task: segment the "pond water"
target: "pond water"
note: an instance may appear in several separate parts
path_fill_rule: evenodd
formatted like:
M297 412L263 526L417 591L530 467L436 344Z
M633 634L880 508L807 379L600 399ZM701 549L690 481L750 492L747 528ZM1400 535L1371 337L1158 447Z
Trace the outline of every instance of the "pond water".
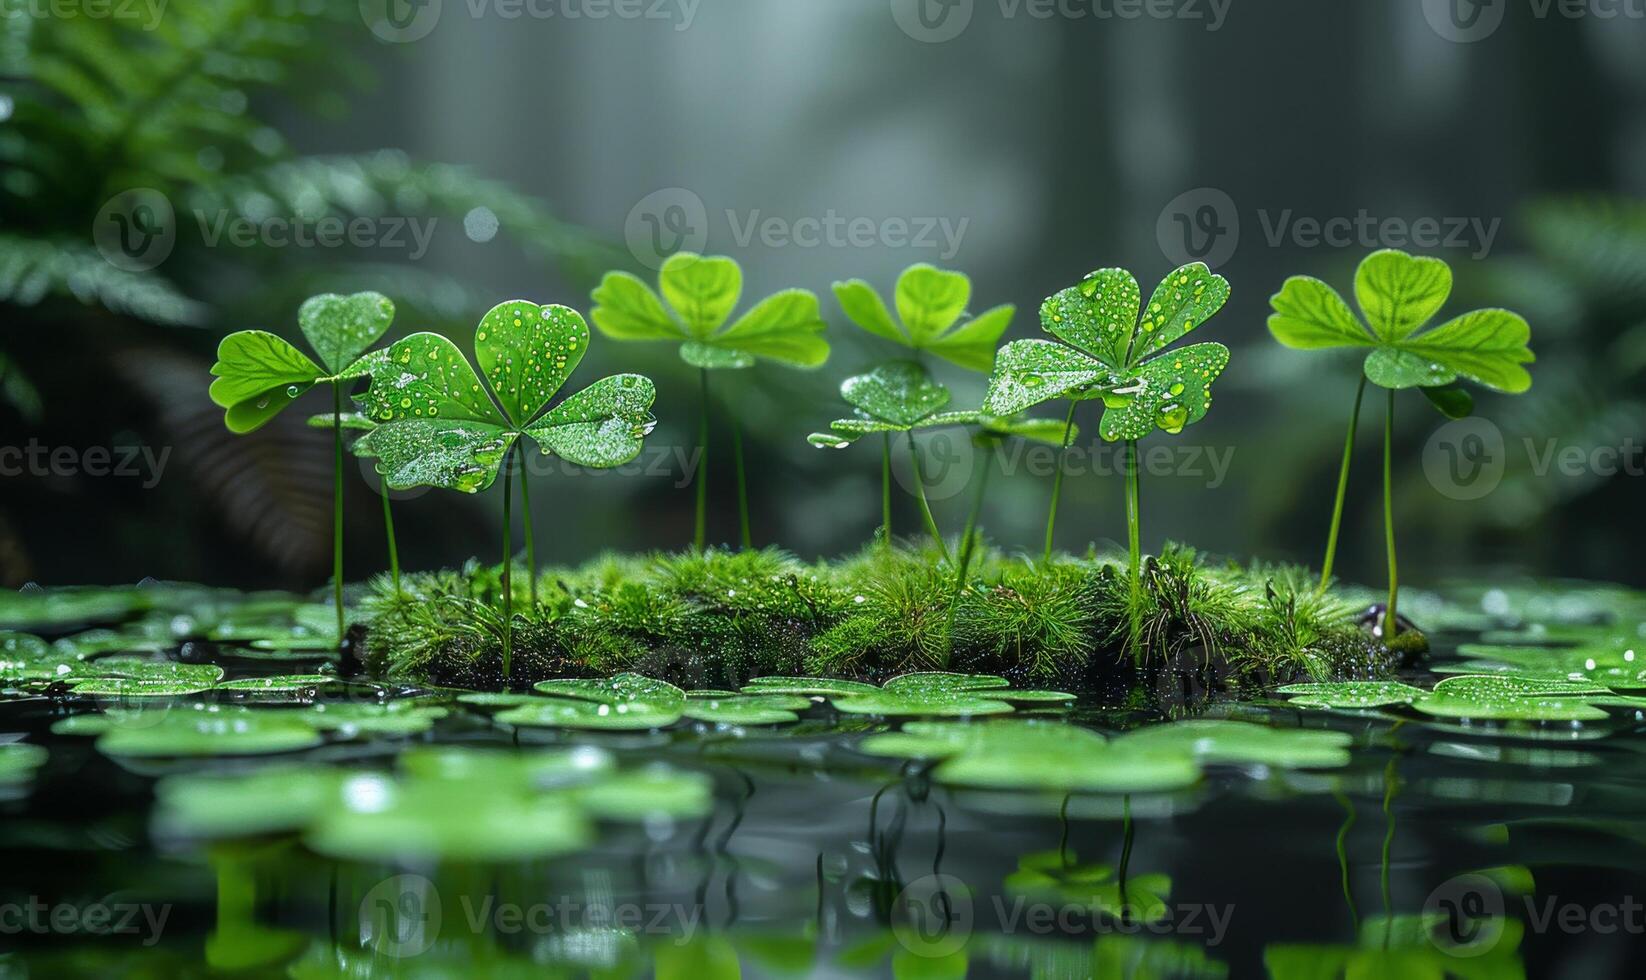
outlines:
M768 685L755 702L720 695L686 699L636 679L521 698L474 698L336 678L326 658L323 615L289 597L170 592L66 593L6 606L38 641L12 633L0 649L7 694L0 711L0 977L146 976L395 977L550 976L1244 977L1589 977L1630 975L1646 946L1646 737L1646 671L1634 668L1646 604L1625 591L1567 584L1415 594L1402 608L1432 632L1433 657L1400 678L1417 689L1307 689L1250 702L1009 698L990 680L925 677L917 706L863 712L851 698L891 698L886 692L811 692L817 681ZM1016 709L968 721L919 719L980 701Z

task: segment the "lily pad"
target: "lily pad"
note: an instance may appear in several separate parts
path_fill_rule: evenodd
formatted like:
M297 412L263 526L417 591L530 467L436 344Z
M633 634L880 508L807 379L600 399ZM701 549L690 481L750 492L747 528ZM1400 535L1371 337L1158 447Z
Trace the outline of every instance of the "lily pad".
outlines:
M166 835L210 839L247 837L301 830L328 807L339 805L338 796L345 777L340 771L324 766L286 766L281 765L234 775L192 775L167 777L155 786L159 805L154 820L159 832Z
M751 679L741 690L747 694L776 694L818 696L844 696L879 693L880 688L872 684L842 679L811 677L766 676Z
M662 765L651 765L638 770L612 775L573 791L574 800L592 815L612 821L642 821L659 818L690 819L706 815L713 807L712 783L707 776Z
M1604 645L1587 645L1572 647L1466 644L1459 647L1459 655L1470 659L1464 663L1448 668L1454 671L1503 673L1517 676L1594 682L1615 690L1646 689L1646 646L1624 637L1619 637Z
M1134 874L1121 881L1113 867L1105 864L1078 864L1073 854L1050 851L1027 854L1019 859L1017 870L1007 876L1003 884L1009 894L1069 907L1080 907L1109 916L1143 924L1161 921L1171 912L1166 903L1171 887L1171 877L1157 873Z
M666 727L679 721L684 711L684 697L678 705L666 707L640 701L627 701L615 704L566 698L541 697L528 704L502 711L493 717L496 722L513 726L623 731L635 731Z
M1079 726L1011 719L996 719L978 723L912 722L897 733L869 737L859 746L865 753L895 757L945 760L933 772L940 782L984 788L1109 792L1142 792L1172 790L1197 783L1202 773L1192 756L1182 751L1158 752L1115 748L1096 733Z
M607 679L584 679L578 678L541 681L534 685L535 690L543 694L615 705L634 702L641 702L660 707L678 707L684 704L686 693L672 684L634 673L621 673Z
M798 721L798 712L812 707L812 702L807 698L796 695L734 695L727 697L689 697L683 715L693 720L726 725L764 725L781 724Z
M45 747L28 743L12 742L0 744L0 786L9 786L26 782L33 778L34 773L48 761L49 753Z
M1309 729L1280 729L1241 721L1204 719L1152 725L1129 733L1114 740L1114 746L1157 752L1183 751L1201 763L1254 764L1286 768L1337 768L1348 764L1351 736L1340 731Z
M1392 681L1352 681L1331 683L1305 683L1289 685L1278 688L1276 693L1290 696L1289 704L1294 706L1349 709L1368 708L1407 704L1428 696L1428 692L1414 686Z
M352 738L364 735L389 737L421 734L431 730L436 722L448 714L447 708L422 704L412 701L393 701L382 704L364 703L321 703L297 713L303 722L319 730L334 732L343 737Z
M589 843L593 834L580 809L561 796L499 791L477 799L453 789L464 784L436 779L398 780L383 774L357 774L344 779L339 805L321 814L304 836L308 846L319 853L343 859L390 862L433 859L495 863L512 863L574 852Z
M114 724L100 735L96 744L99 750L109 755L133 757L202 757L277 754L309 748L322 743L320 734L292 712L259 710L217 705L193 705L166 711L142 724Z
M298 675L280 675L237 679L218 683L215 689L219 691L272 694L286 694L310 691L326 685L343 683L338 676L323 674L302 674Z

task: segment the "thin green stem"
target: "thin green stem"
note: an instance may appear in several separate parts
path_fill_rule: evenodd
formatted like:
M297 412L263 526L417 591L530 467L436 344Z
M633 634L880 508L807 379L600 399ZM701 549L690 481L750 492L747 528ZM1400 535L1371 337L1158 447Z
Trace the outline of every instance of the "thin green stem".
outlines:
M1348 856L1348 839L1357 819L1357 813L1353 801L1339 791L1333 793L1341 806L1345 809L1346 817L1335 838L1335 847L1340 869L1341 887L1356 933L1359 929L1359 917L1353 894Z
M512 659L512 502L513 496L511 484L513 470L511 458L505 458L502 469L504 478L503 493L503 513L501 586L503 597L502 671L505 682L509 679ZM511 447L510 456L515 451Z
M892 541L892 501L891 478L891 439L889 433L882 433L883 439L882 462L882 509L883 515L882 534L884 543L889 549Z
M1127 794L1123 799L1123 843L1117 870L1117 880L1122 914L1125 914L1127 902L1127 883L1129 863L1134 841L1134 828L1130 808L1130 798Z
M1388 402L1384 430L1383 475L1384 515L1389 591L1384 620L1384 642L1387 643L1394 638L1398 628L1397 619L1398 575L1392 501L1392 433L1394 409L1394 389L1388 391Z
M529 591L531 607L535 609L537 602L537 567L532 519L532 511L529 494L529 476L525 460L525 453L517 454L520 461L520 493L522 508L522 517L529 576Z
M1052 492L1045 534L1044 561L1049 562L1052 556L1055 523L1064 475L1067 452L1070 446L1078 401L1071 399L1065 425Z
M1141 555L1140 540L1140 487L1137 460L1137 444L1135 440L1129 440L1126 445L1126 511L1128 527L1129 566L1134 585L1140 578Z
M947 622L948 641L952 651L954 624L961 594L966 586L968 570L974 552L977 527L994 459L994 449L992 443L984 456L984 467L976 486L964 527L952 596L948 611Z
M706 546L707 494L707 468L709 443L710 403L708 369L700 368L700 410L697 471L695 475L696 489L696 503L694 541L695 550L702 552Z
M906 434L911 463L911 477L914 484L917 501L925 527L937 546L944 559L948 561L949 557L946 545L938 529L925 494L921 463L913 434L910 430Z
M737 500L739 512L740 545L743 550L750 550L752 546L747 486L740 424L734 415L732 422L732 435L735 477L737 485Z
M341 421L343 396L341 382L333 381L334 399L333 429L334 435L334 536L333 546L334 569L334 597L338 637L341 642L345 631L345 621L343 591L343 473L344 452Z
M397 595L401 594L401 580L397 544L392 515L387 479L379 478L384 521L393 586Z
M1391 757L1384 774L1385 785L1382 806L1382 811L1387 824L1380 855L1380 886L1385 924L1383 943L1385 950L1389 945L1392 922L1392 893L1390 877L1392 844L1395 834L1396 824L1393 808L1393 801L1398 789L1397 756Z
M1339 537L1351 465L1351 460L1367 378L1362 374L1355 398L1345 441L1331 522L1318 592L1323 594L1331 579Z

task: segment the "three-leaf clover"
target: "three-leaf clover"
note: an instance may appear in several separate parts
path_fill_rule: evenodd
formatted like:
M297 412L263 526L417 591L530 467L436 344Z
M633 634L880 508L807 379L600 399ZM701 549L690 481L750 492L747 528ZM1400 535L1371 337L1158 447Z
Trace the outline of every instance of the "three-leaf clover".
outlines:
M707 369L738 369L752 367L758 357L800 367L817 367L827 360L830 345L820 335L825 328L815 294L803 289L787 289L764 299L728 325L742 295L743 278L740 266L732 258L680 253L669 257L658 274L661 297L639 278L627 272L609 272L593 294L592 322L606 335L618 340L670 340L680 342L679 355L692 366Z
M983 409L991 414L1009 415L1051 399L1103 397L1106 407L1099 430L1105 441L1136 441L1158 428L1173 434L1204 417L1211 403L1211 384L1227 365L1230 351L1218 342L1166 349L1221 309L1229 294L1228 282L1197 262L1175 270L1160 283L1140 317L1141 295L1137 280L1125 269L1111 268L1091 272L1079 285L1061 291L1046 300L1041 309L1042 328L1060 341L1026 340L1011 342L1000 350Z
M329 383L333 386L334 454L333 588L339 637L344 628L342 541L343 532L342 479L342 384L367 375L376 355L365 355L366 350L385 333L394 318L394 306L388 298L373 291L347 295L325 294L312 297L301 305L298 316L300 329L320 359L320 365L281 337L259 329L233 333L221 340L208 396L225 411L225 424L232 433L243 434L255 431L317 384Z
M475 356L488 387L453 342L436 333L414 333L391 346L372 370L372 383L363 397L365 415L378 424L355 444L357 453L377 459L377 470L395 490L425 485L474 493L492 485L507 454L522 436L530 436L543 452L589 468L614 468L635 459L655 421L649 411L656 393L652 380L634 373L606 377L548 409L551 400L572 374L589 346L590 334L582 315L567 307L516 300L499 304L483 317L474 336Z
M213 402L225 409L225 424L238 435L255 431L316 384L341 382L367 376L371 359L363 356L368 348L388 330L395 313L393 302L374 291L345 296L329 294L312 297L301 305L298 316L300 329L320 360L320 365L282 337L263 330L241 330L222 339L211 373L215 376L208 393Z
M1444 261L1387 248L1370 254L1356 270L1355 292L1362 316L1358 318L1335 288L1307 275L1289 278L1271 301L1270 332L1284 345L1300 349L1371 347L1364 361L1345 444L1320 585L1322 592L1330 580L1344 505L1355 433L1366 381L1389 390L1384 430L1385 543L1389 570L1389 595L1383 614L1383 633L1391 640L1397 628L1398 576L1392 510L1392 422L1395 391L1418 387L1443 414L1456 419L1472 412L1472 398L1455 384L1463 378L1507 394L1528 391L1532 379L1524 365L1533 361L1528 322L1509 310L1490 308L1466 313L1431 329L1423 329L1441 309L1452 291L1452 271Z
M841 386L841 397L856 409L855 417L833 420L828 433L813 433L807 440L819 448L843 449L864 436L876 433L902 433L945 426L980 425L987 434L1022 437L1037 441L1056 443L1063 427L1054 420L1017 417L996 417L977 410L942 411L952 399L948 389L936 381L917 361L890 361L864 374L848 378Z
M1371 348L1362 365L1365 378L1386 389L1424 388L1429 395L1464 378L1506 394L1529 390L1532 377L1523 365L1533 361L1528 323L1519 315L1504 309L1483 309L1463 314L1431 329L1423 329L1449 298L1453 273L1443 260L1387 249L1372 253L1360 265L1355 276L1355 293L1363 318L1356 315L1333 286L1309 276L1291 276L1271 301L1274 312L1267 323L1272 334L1285 346L1301 349L1352 347Z
M1011 304L998 305L962 323L971 295L971 281L964 273L939 269L924 263L911 266L899 276L895 289L896 321L876 289L859 278L833 284L833 289L844 314L862 329L914 351L926 351L969 370L988 372L994 363L995 347L1016 313Z

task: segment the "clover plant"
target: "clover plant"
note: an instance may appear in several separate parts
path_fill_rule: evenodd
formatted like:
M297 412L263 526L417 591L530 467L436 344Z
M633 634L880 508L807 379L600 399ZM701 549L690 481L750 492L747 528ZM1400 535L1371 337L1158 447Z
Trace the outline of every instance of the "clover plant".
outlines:
M888 437L882 446L883 488L883 513L889 528L890 492L889 473L890 436L899 432L906 436L917 500L925 527L946 558L948 550L933 518L924 490L920 456L914 437L914 431L949 426L978 425L985 434L1002 437L1016 435L1045 441L1050 437L1046 420L994 417L975 410L943 411L952 398L948 389L935 381L920 363L904 360L886 363L867 373L849 378L841 385L841 397L856 409L856 417L832 421L829 432L811 434L807 440L819 448L844 449L866 435L878 433Z
M1106 403L1099 430L1103 439L1126 443L1126 491L1130 564L1134 581L1140 569L1140 494L1136 462L1136 442L1157 429L1173 434L1204 417L1211 403L1211 384L1228 364L1229 350L1219 343L1201 343L1166 350L1221 309L1229 296L1229 284L1199 262L1174 270L1158 286L1144 308L1137 280L1124 268L1094 270L1077 285L1050 296L1041 307L1042 328L1058 340L1017 340L1000 349L983 410L993 414L1011 414L1052 399L1083 400L1100 396ZM1061 482L1060 465L1048 519L1047 557ZM1067 416L1072 427L1075 403Z
M1532 362L1529 324L1519 315L1504 309L1482 309L1463 314L1432 329L1423 329L1446 302L1452 287L1452 271L1443 260L1387 249L1372 253L1358 266L1354 292L1362 314L1358 318L1335 288L1313 277L1293 276L1271 300L1270 332L1285 346L1301 349L1368 347L1345 442L1320 587L1323 592L1332 571L1360 408L1367 380L1388 390L1383 459L1384 526L1390 591L1384 616L1386 639L1395 635L1398 580L1392 507L1392 430L1395 391L1418 387L1443 414L1456 419L1472 412L1472 396L1455 384L1463 378L1504 394L1528 391L1532 379L1524 364Z
M700 551L706 546L707 479L706 474L709 432L709 372L716 370L752 368L760 358L802 368L817 368L829 358L829 344L820 335L825 328L816 295L804 289L787 289L766 298L728 325L742 295L743 277L740 265L729 257L707 257L685 252L670 256L659 272L660 295L630 272L609 272L591 296L595 304L589 317L605 335L620 340L666 340L678 342L681 359L699 369L701 400L694 545ZM732 426L741 546L751 546L746 482L739 421L734 412Z
M655 422L649 411L656 395L652 380L634 373L606 377L549 408L550 402L575 370L589 346L590 333L582 316L568 307L513 300L496 306L481 319L474 336L475 356L487 386L453 342L435 333L416 333L392 345L375 365L363 400L366 416L378 424L355 444L357 453L376 460L376 468L392 489L426 486L476 493L492 485L501 470L504 480L502 587L504 601L503 670L508 675L512 650L512 540L510 464L517 442L528 435L543 452L588 468L613 468L635 459Z
M833 289L844 314L863 330L919 353L928 352L966 369L986 373L992 369L996 345L1016 312L1011 304L998 305L973 318L963 320L971 295L971 281L964 273L944 270L923 263L911 266L900 275L893 294L898 317L895 321L885 302L872 286L860 279L834 283ZM890 542L892 533L890 506L890 433L882 433L883 539Z
M396 594L401 594L401 578L397 544L387 483L380 482L380 493L392 580ZM335 418L330 414L314 415L307 420L310 427L325 429L340 429L344 431L367 432L376 427L376 423L360 412L345 412Z
M299 326L320 364L274 333L249 329L230 334L220 342L208 396L225 411L225 423L231 432L243 434L255 431L316 385L330 383L333 391L334 465L333 585L339 638L344 631L343 584L343 454L342 425L344 383L368 376L371 358L364 352L387 331L395 315L392 301L377 292L363 292L347 296L327 294L311 297L298 309Z

